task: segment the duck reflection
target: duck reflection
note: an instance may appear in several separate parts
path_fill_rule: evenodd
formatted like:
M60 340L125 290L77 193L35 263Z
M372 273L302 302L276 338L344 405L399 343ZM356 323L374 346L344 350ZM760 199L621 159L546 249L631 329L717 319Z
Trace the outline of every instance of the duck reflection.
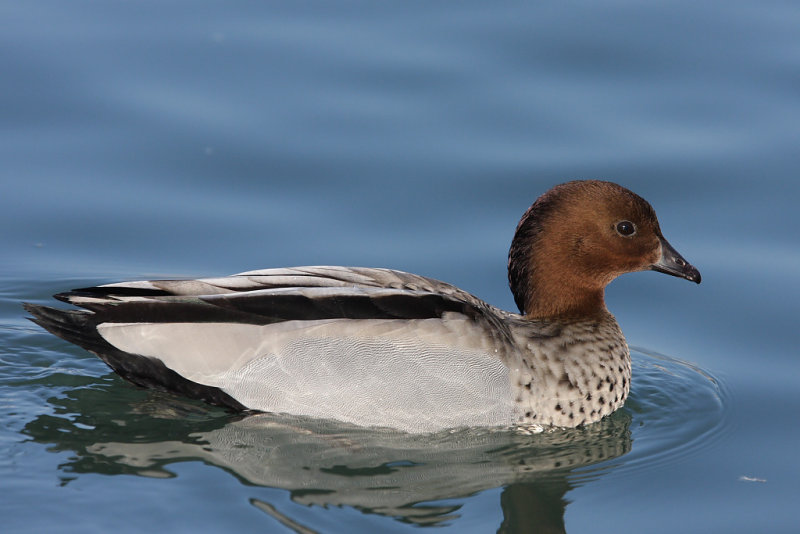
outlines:
M49 444L52 451L72 451L73 455L63 467L65 484L77 473L130 474L171 478L170 463L200 460L228 471L247 484L287 490L295 502L311 506L344 506L422 526L439 526L458 518L461 505L452 501L494 488L503 488L499 503L503 516L498 532L564 532L565 494L575 486L585 483L606 468L601 463L627 453L631 448L630 415L624 410L585 428L529 433L518 430L465 429L420 435L351 426L336 422L263 414L240 417L161 394L130 389L125 395L111 395L98 389L76 389L57 399L51 399L56 414L40 416L26 425L24 432L37 442ZM298 533L312 531L281 513L269 503L253 498L250 503ZM109 399L118 399L119 405L108 405Z

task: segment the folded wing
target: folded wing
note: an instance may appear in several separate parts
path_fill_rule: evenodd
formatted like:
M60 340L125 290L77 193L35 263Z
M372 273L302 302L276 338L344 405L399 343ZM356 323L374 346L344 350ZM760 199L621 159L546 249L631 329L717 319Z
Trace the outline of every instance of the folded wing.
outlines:
M334 418L366 425L389 426L415 431L466 425L512 423L512 405L503 351L508 333L496 319L498 310L448 284L410 274L380 269L329 267L258 270L225 278L129 282L76 290L56 297L86 310L63 310L27 304L35 321L53 333L97 354L122 376L136 384L168 390L239 410L248 409Z

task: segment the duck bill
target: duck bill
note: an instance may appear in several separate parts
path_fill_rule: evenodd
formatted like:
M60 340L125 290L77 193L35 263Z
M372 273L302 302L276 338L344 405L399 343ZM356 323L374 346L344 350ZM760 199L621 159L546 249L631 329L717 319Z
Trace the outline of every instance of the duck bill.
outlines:
M701 282L701 276L697 268L689 263L662 237L660 238L662 251L661 259L649 267L652 270L687 279L698 284Z

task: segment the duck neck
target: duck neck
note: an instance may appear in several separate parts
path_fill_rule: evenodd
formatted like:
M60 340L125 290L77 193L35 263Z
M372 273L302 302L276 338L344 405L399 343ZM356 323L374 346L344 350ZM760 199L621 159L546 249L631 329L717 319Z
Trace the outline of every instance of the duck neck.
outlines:
M613 277L600 276L586 260L586 254L582 251L584 231L564 230L569 226L553 220L558 207L553 190L538 199L523 216L518 225L509 251L508 264L509 284L519 310L529 319L579 319L596 317L607 313L604 301L604 288Z
M527 319L548 319L569 320L593 318L604 315L607 311L604 300L604 289L588 289L567 283L555 284L543 284L533 284L526 290L527 296L523 312Z
M511 246L508 265L509 284L519 311L529 319L539 319L566 318L573 319L595 317L607 313L604 298L605 285L609 280L600 280L577 268L575 259L566 258L556 250L539 241L540 228L530 223L534 220L526 214L518 229Z

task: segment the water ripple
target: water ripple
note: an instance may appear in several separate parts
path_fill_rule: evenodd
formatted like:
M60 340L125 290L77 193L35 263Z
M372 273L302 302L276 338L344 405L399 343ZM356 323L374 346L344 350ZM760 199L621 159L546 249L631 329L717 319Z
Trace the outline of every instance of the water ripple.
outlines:
M727 392L724 383L710 372L694 364L641 348L632 348L633 372L631 395L621 411L631 413L633 420L631 428L633 446L629 454L614 461L613 470L617 475L633 470L652 469L680 461L712 446L725 435L729 428L726 412Z

